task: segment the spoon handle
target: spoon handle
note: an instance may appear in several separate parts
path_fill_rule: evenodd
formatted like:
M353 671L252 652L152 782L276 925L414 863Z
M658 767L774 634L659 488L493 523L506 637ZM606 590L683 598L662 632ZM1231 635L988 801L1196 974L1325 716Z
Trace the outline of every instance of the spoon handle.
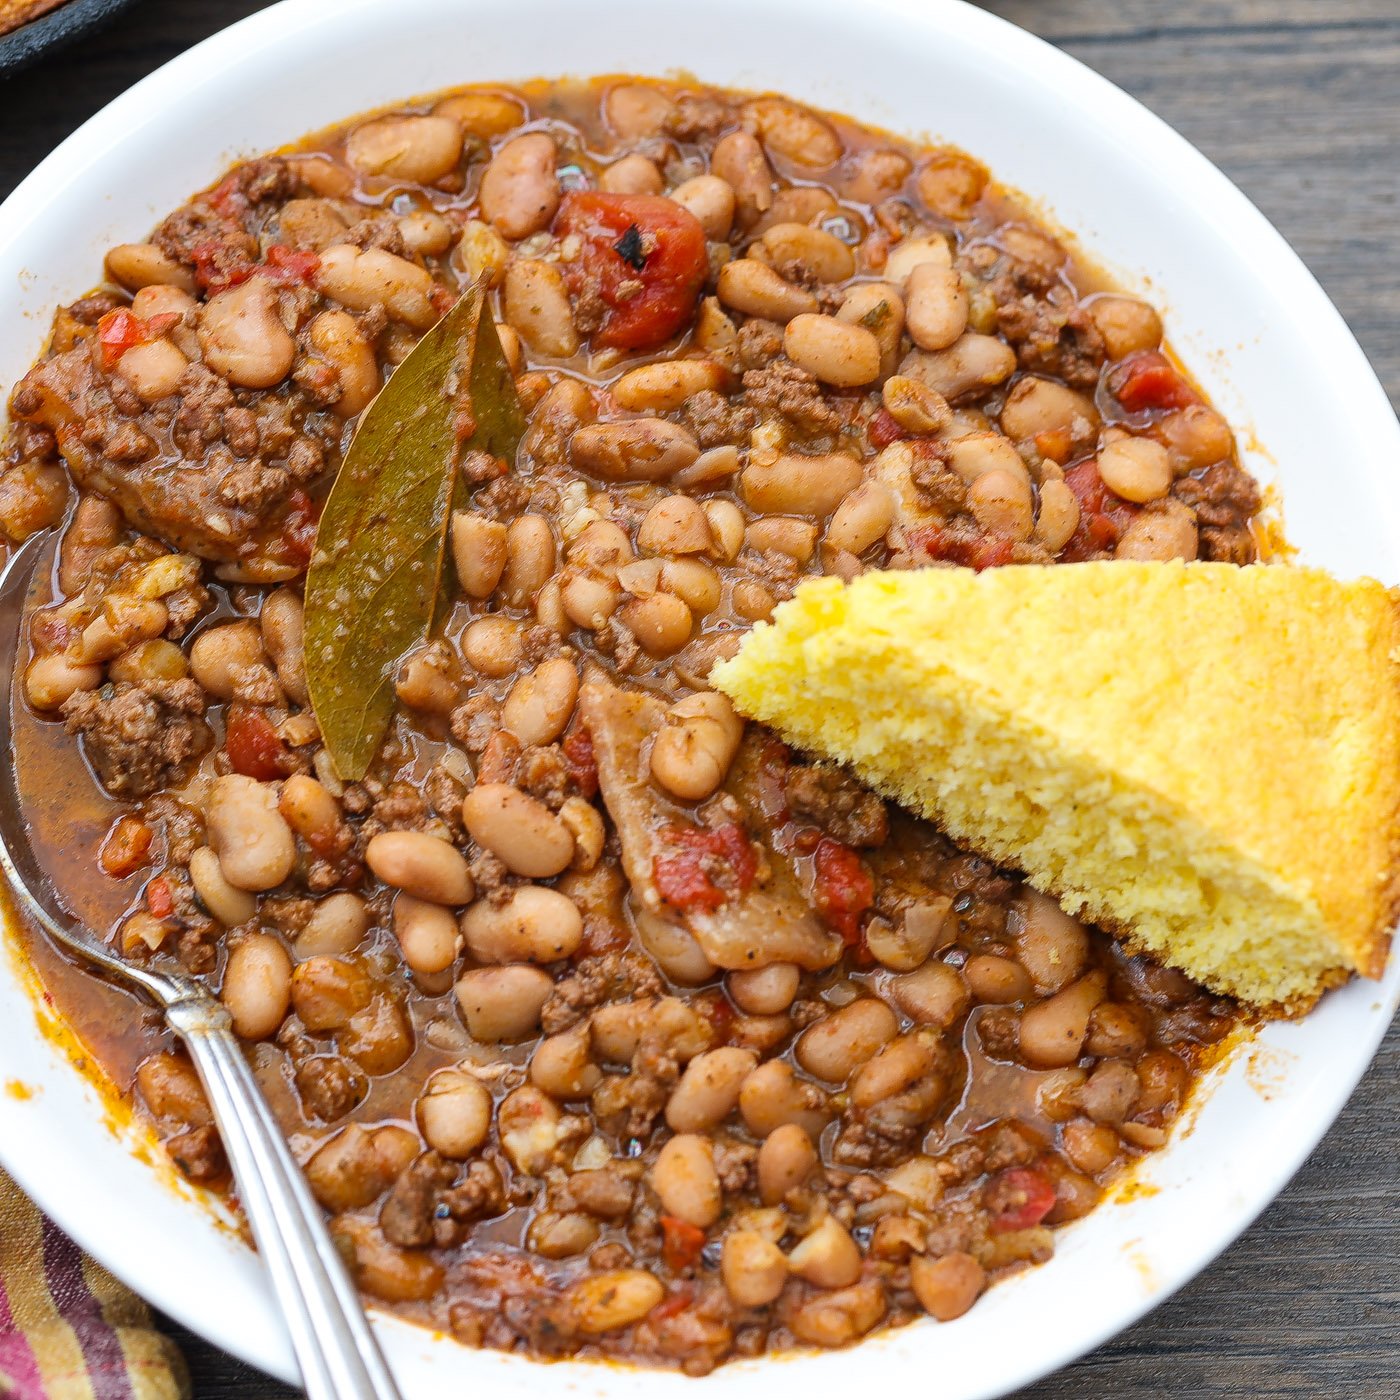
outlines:
M207 1093L233 1171L242 1205L272 1280L278 1304L288 1329L308 1400L402 1400L373 1334L356 1291L323 1223L322 1215L256 1083L222 1006L204 995L179 998L165 1008L167 1021L184 1040Z

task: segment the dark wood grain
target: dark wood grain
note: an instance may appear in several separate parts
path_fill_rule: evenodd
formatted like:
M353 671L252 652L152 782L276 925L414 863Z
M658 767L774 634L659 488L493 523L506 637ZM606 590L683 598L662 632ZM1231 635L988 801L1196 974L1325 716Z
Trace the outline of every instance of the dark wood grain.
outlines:
M1312 268L1357 333L1395 404L1400 398L1400 6L1392 0L998 0L985 7L1059 44L1146 102L1210 156L1261 206ZM1395 1327L1400 1294L1400 1182L1395 1145L1395 1102L1400 1096L1400 1027L1395 1029L1338 1124L1278 1202L1212 1269L1138 1325L1081 1362L1026 1392L1046 1400L1088 1396L1130 1400L1158 1396L1360 1397L1400 1395L1400 1348ZM235 0L145 0L113 28L64 52L54 62L0 83L0 194L6 194L51 146L130 83L191 44L263 5ZM174 1327L189 1359L198 1400L272 1400L295 1395Z

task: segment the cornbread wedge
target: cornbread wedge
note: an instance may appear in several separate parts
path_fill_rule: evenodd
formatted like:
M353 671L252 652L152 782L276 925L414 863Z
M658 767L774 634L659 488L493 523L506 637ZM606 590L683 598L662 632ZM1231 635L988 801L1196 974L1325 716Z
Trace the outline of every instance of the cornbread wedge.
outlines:
M805 583L712 677L744 713L768 723L797 745L848 763L871 785L940 824L954 839L1027 875L1032 884L1210 987L1276 1013L1298 1014L1352 972L1378 977L1388 948L1400 841L1400 627L1395 598L1373 580L1344 584L1317 570L1286 567L1108 562L866 574L847 586L832 578Z

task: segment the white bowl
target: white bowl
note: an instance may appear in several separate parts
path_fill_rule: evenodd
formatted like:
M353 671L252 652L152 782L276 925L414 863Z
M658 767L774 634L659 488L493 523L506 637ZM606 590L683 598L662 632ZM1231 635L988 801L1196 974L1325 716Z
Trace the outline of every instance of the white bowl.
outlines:
M466 81L684 69L715 83L778 91L907 133L931 132L983 158L1001 179L1033 196L1109 268L1167 310L1171 341L1242 435L1249 469L1282 487L1289 535L1310 562L1391 581L1400 548L1400 431L1380 387L1336 311L1276 231L1204 158L1134 101L1063 54L977 9L947 0L725 0L640 7L630 0L290 0L232 26L138 84L68 138L0 208L0 383L12 383L40 350L51 307L88 289L110 244L135 238L231 162L378 105ZM1073 1360L1159 1303L1222 1251L1276 1195L1331 1124L1370 1060L1400 999L1400 965L1381 983L1355 983L1333 994L1303 1023L1271 1026L1213 1076L1189 1125L1142 1170L1142 1189L1060 1234L1055 1260L997 1287L961 1321L896 1329L848 1351L780 1361L780 1377L815 1400L857 1394L877 1376L906 1384L937 1376L942 1400L1001 1393ZM0 1161L84 1247L154 1303L217 1344L286 1379L295 1373L283 1328L254 1256L110 1128L94 1091L40 1028L22 977L0 974L0 1074L35 1091L28 1099L0 1091ZM701 1385L758 1400L773 1386L772 1361L732 1363L699 1384L674 1374L476 1353L388 1319L381 1328L406 1393L587 1394L667 1400Z

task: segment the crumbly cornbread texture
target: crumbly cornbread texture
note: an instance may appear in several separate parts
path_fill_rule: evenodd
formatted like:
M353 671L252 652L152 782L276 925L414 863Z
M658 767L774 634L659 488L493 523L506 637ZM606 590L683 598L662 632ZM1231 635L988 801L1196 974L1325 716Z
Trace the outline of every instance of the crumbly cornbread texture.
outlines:
M955 840L1027 874L1031 883L1213 989L1275 1011L1299 1012L1351 972L1378 977L1388 948L1400 831L1400 632L1395 599L1374 580L1343 583L1318 570L1287 567L1107 562L1066 565L868 573L847 586L828 578L805 584L712 677L743 713L770 724L796 745L848 763L871 785L940 824Z

